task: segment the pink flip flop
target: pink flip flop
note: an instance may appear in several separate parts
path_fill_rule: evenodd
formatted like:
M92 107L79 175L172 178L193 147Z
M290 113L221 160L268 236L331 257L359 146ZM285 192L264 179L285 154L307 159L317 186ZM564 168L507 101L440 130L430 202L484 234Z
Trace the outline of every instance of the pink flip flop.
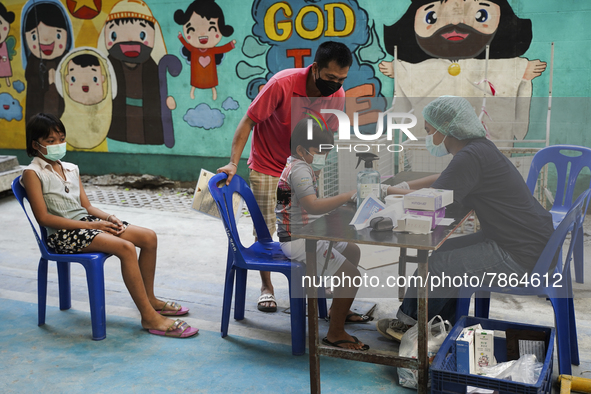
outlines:
M199 329L190 327L186 322L179 319L176 319L174 323L165 331L158 330L152 329L148 330L149 333L156 335L172 337L179 338L185 338L193 336L198 333Z
M181 316L186 314L189 312L189 308L183 307L181 305L174 302L168 301L162 308L161 310L156 310L158 313L164 316ZM173 310L166 310L164 309L168 306L169 306L173 308L177 308L179 309Z

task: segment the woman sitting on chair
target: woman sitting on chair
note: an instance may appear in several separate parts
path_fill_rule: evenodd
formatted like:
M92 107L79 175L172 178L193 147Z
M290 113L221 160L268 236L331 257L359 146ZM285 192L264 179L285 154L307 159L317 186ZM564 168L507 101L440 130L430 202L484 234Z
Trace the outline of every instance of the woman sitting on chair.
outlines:
M75 164L60 161L66 153L66 130L61 121L53 115L40 113L32 117L26 125L26 138L27 154L34 158L23 174L21 183L26 189L31 208L38 223L47 229L47 244L58 253L76 253L99 252L116 255L120 260L123 280L141 315L141 325L154 335L162 335L185 338L194 335L199 331L181 320L173 320L165 316L179 316L188 313L189 309L176 304L159 300L153 293L157 248L157 236L152 230L129 224L91 205L81 183L78 168ZM139 259L136 250L136 246L140 248Z
M429 257L429 273L431 277L438 276L442 281L442 286L429 290L428 314L430 319L438 314L445 320L454 321L458 289L448 282L443 282L443 277L485 277L496 286L503 275L513 275L520 279L534 267L553 232L552 217L532 195L521 175L511 161L500 152L492 141L485 138L485 129L469 102L464 97L442 96L429 103L423 110L427 134L426 147L433 156L443 156L451 153L454 157L448 166L432 184L432 188L453 190L454 201L474 210L481 224L481 232L450 239ZM399 340L404 332L417 321L417 288L409 288L397 313L397 319L381 319L377 325L378 331L387 338ZM491 279L494 273L496 280Z

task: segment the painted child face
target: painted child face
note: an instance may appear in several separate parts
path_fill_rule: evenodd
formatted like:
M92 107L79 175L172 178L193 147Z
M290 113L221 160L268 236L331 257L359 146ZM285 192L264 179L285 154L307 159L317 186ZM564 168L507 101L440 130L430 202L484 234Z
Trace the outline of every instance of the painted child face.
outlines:
M39 58L51 60L63 55L66 49L68 37L68 34L66 29L48 26L41 22L38 26L25 34L27 46L33 55Z
M134 63L144 63L149 57L155 41L155 29L150 26L145 20L135 20L128 22L122 22L118 25L113 21L108 22L105 28L105 42L108 52L119 60Z
M500 7L492 1L472 0L449 0L444 2L436 1L420 7L416 12L414 25L417 42L425 52L435 57L448 58L472 58L481 53L492 40L500 22Z
M187 41L194 47L199 48L213 48L221 41L222 37L221 33L219 32L218 19L220 18L214 18L208 19L197 14L193 13L190 19L183 27L183 31Z
M6 39L9 33L10 28L10 24L1 16L0 17L0 43L3 43Z
M103 85L105 78L102 74L100 66L92 66L83 67L74 63L73 61L69 61L67 67L67 74L65 79L70 98L79 103L86 105L92 105L101 102L104 94Z

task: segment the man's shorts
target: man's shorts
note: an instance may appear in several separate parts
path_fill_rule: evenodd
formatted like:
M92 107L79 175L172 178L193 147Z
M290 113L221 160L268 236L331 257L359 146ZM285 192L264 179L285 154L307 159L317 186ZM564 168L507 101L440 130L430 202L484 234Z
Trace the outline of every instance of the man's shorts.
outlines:
M268 175L250 169L250 184L253 194L269 230L270 234L273 235L276 230L276 217L275 210L277 203L277 186L279 179L279 177ZM253 235L256 236L256 232L253 228Z
M346 259L342 254L348 244L347 242L335 242L333 245L331 256L326 265L326 270L324 267L326 260L326 256L328 249L329 241L318 241L316 257L317 261L317 276L333 276L339 269ZM305 241L303 238L288 242L281 242L281 247L283 252L289 259L301 262L306 262Z

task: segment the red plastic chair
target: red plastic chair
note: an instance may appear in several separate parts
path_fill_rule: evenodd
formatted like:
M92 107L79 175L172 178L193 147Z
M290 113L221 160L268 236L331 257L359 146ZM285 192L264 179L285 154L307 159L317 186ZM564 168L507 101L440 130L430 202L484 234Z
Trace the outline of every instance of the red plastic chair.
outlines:
M47 283L48 261L56 261L58 274L60 311L72 308L71 307L70 261L82 264L86 271L89 296L93 340L101 340L106 338L106 323L104 277L104 262L111 254L98 253L58 254L46 244L47 233L45 228L37 224L41 232L40 236L35 225L28 214L24 201L28 199L26 191L20 183L21 175L12 182L12 191L23 209L35 236L41 255L38 268L38 326L45 324L46 310Z

